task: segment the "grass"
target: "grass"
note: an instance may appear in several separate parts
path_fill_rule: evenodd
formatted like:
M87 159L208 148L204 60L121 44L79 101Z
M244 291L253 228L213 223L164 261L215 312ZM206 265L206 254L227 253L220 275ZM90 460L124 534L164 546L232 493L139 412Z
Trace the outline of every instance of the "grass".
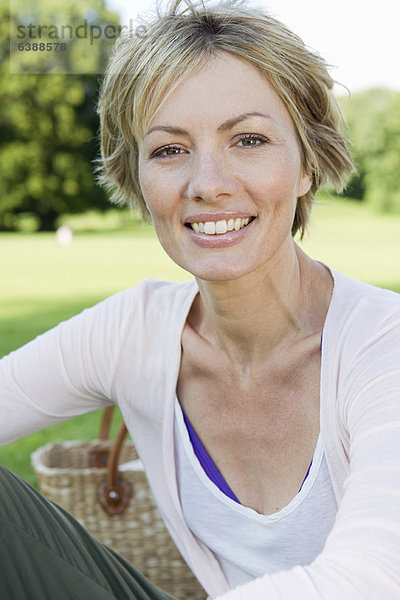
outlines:
M379 215L358 202L327 198L320 200L313 210L313 222L309 236L305 240L302 246L309 255L322 261L354 278L382 287L388 288L400 292L400 215Z
M189 275L172 263L160 247L151 227L133 223L118 230L108 227L106 231L97 231L98 223L95 218L86 216L72 224L77 231L71 246L58 246L54 234L0 234L0 279L3 284L0 289L0 355L6 354L66 318L118 291L134 285L146 277L177 280L189 279ZM353 277L400 292L399 260L400 256L400 217L377 215L358 203L335 199L321 201L314 211L314 222L310 236L301 244L310 255ZM50 441L93 438L97 435L101 414L96 411L23 438L0 449L0 462L35 484L35 478L30 465L30 454L35 448Z

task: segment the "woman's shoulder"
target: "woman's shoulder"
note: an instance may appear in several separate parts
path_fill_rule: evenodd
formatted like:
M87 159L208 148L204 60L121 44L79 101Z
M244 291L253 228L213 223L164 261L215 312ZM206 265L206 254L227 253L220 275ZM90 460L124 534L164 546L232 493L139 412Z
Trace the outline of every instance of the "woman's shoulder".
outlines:
M382 310L386 313L395 313L400 311L400 294L392 290L383 288L364 282L360 281L333 269L330 270L334 279L334 287L332 299L332 307L337 313L341 312L343 314L343 310L347 305L347 310L344 311L345 316L351 314L355 317L358 314L368 313L382 316Z
M117 329L139 325L147 329L157 328L157 323L164 328L167 314L169 323L175 323L186 317L198 289L196 281L192 280L181 282L166 281L153 279L146 279L131 288L118 292L110 296L82 314L84 320L88 319L90 315L104 322L113 323ZM87 317L84 315L88 312Z
M84 335L94 331L101 331L115 339L124 334L125 330L134 327L136 331L138 327L147 330L153 330L160 326L164 326L166 322L165 315L168 315L168 322L176 322L180 320L181 316L187 314L198 289L195 281L175 282L146 279L134 286L111 295L91 306L66 321L60 323L54 330L65 332L79 331Z
M334 281L334 286L331 303L326 320L326 330L332 338L345 338L351 346L351 339L361 341L386 332L393 329L400 338L400 295L392 290L381 288L355 279L330 268Z

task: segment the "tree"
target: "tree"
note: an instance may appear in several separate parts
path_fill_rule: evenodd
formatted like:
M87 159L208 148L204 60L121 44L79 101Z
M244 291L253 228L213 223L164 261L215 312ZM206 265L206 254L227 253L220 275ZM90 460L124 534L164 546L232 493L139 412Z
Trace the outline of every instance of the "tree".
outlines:
M9 17L14 22L14 31L18 23L23 22L23 15L8 14L8 2L0 1L1 38L3 42L0 69L0 229L11 229L15 227L17 215L22 212L33 212L38 216L40 230L50 230L56 227L57 217L66 212L80 212L94 207L104 209L108 206L105 193L95 184L92 163L97 153L97 143L96 139L98 124L95 106L98 93L98 78L96 74L71 73L45 74L9 74ZM94 72L104 70L104 47L93 48L92 60L97 66ZM103 19L116 25L115 16L105 11L103 1L96 3L97 11L103 10ZM58 0L56 8L66 12L72 3L65 0ZM48 3L48 0L39 0L34 4ZM77 16L72 14L71 21L76 23ZM79 52L74 55L74 60L79 60Z
M382 212L400 212L400 92L382 89L373 89L368 91L355 94L341 101L349 127L349 133L353 148L354 157L358 172L351 180L347 190L348 195L366 201Z

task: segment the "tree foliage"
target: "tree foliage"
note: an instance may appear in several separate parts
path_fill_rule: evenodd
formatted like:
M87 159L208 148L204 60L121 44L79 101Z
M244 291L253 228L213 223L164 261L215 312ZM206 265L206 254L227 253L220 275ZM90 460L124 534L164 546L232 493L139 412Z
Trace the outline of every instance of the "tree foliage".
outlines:
M103 191L95 184L92 163L97 153L97 133L98 125L95 107L98 91L98 76L82 74L9 74L9 23L8 2L0 1L0 32L2 41L0 65L0 229L14 229L18 213L31 212L38 216L40 230L50 230L55 228L58 216L66 212L79 212L95 207L102 209L107 208L107 199ZM103 49L93 47L93 56L103 64L97 70L104 69ZM63 7L65 13L70 4L67 0L57 0L57 8ZM97 2L97 10L105 10L103 2ZM113 16L105 13L111 23ZM16 14L11 14L11 19L17 19Z
M58 55L52 74L10 74L10 32L16 31L18 24L36 22L40 15L46 15L46 23L67 23L76 28L85 16L86 24L109 25L118 29L117 15L106 11L103 0L39 0L27 3L23 0L12 0L13 12L9 15L9 1L0 1L0 229L14 229L19 214L27 212L36 214L41 230L55 228L59 216L64 213L79 212L92 208L105 209L108 205L105 193L94 182L92 163L97 153L97 134L98 124L95 108L98 93L99 73L103 72L113 39L102 39L92 42L75 39L68 46L70 52ZM357 170L346 191L347 195L368 202L382 212L400 212L400 93L388 90L374 89L341 99L347 121ZM50 58L42 53L40 59L52 65Z
M400 212L400 93L395 91L380 89L373 89L368 91L357 93L341 101L349 127L349 136L353 146L353 151L357 172L353 177L346 191L347 195L368 202L380 212Z

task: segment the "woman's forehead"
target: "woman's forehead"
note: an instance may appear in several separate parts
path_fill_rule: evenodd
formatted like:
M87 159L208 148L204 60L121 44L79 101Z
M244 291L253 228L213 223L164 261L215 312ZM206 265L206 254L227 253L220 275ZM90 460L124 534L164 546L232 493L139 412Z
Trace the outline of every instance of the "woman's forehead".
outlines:
M221 123L228 119L246 113L262 113L284 121L290 119L286 107L265 76L256 67L237 57L225 53L211 58L205 65L184 77L164 94L159 105L149 122L146 131L150 130L159 125L165 125L167 121L178 123L186 120L195 121L204 120Z

